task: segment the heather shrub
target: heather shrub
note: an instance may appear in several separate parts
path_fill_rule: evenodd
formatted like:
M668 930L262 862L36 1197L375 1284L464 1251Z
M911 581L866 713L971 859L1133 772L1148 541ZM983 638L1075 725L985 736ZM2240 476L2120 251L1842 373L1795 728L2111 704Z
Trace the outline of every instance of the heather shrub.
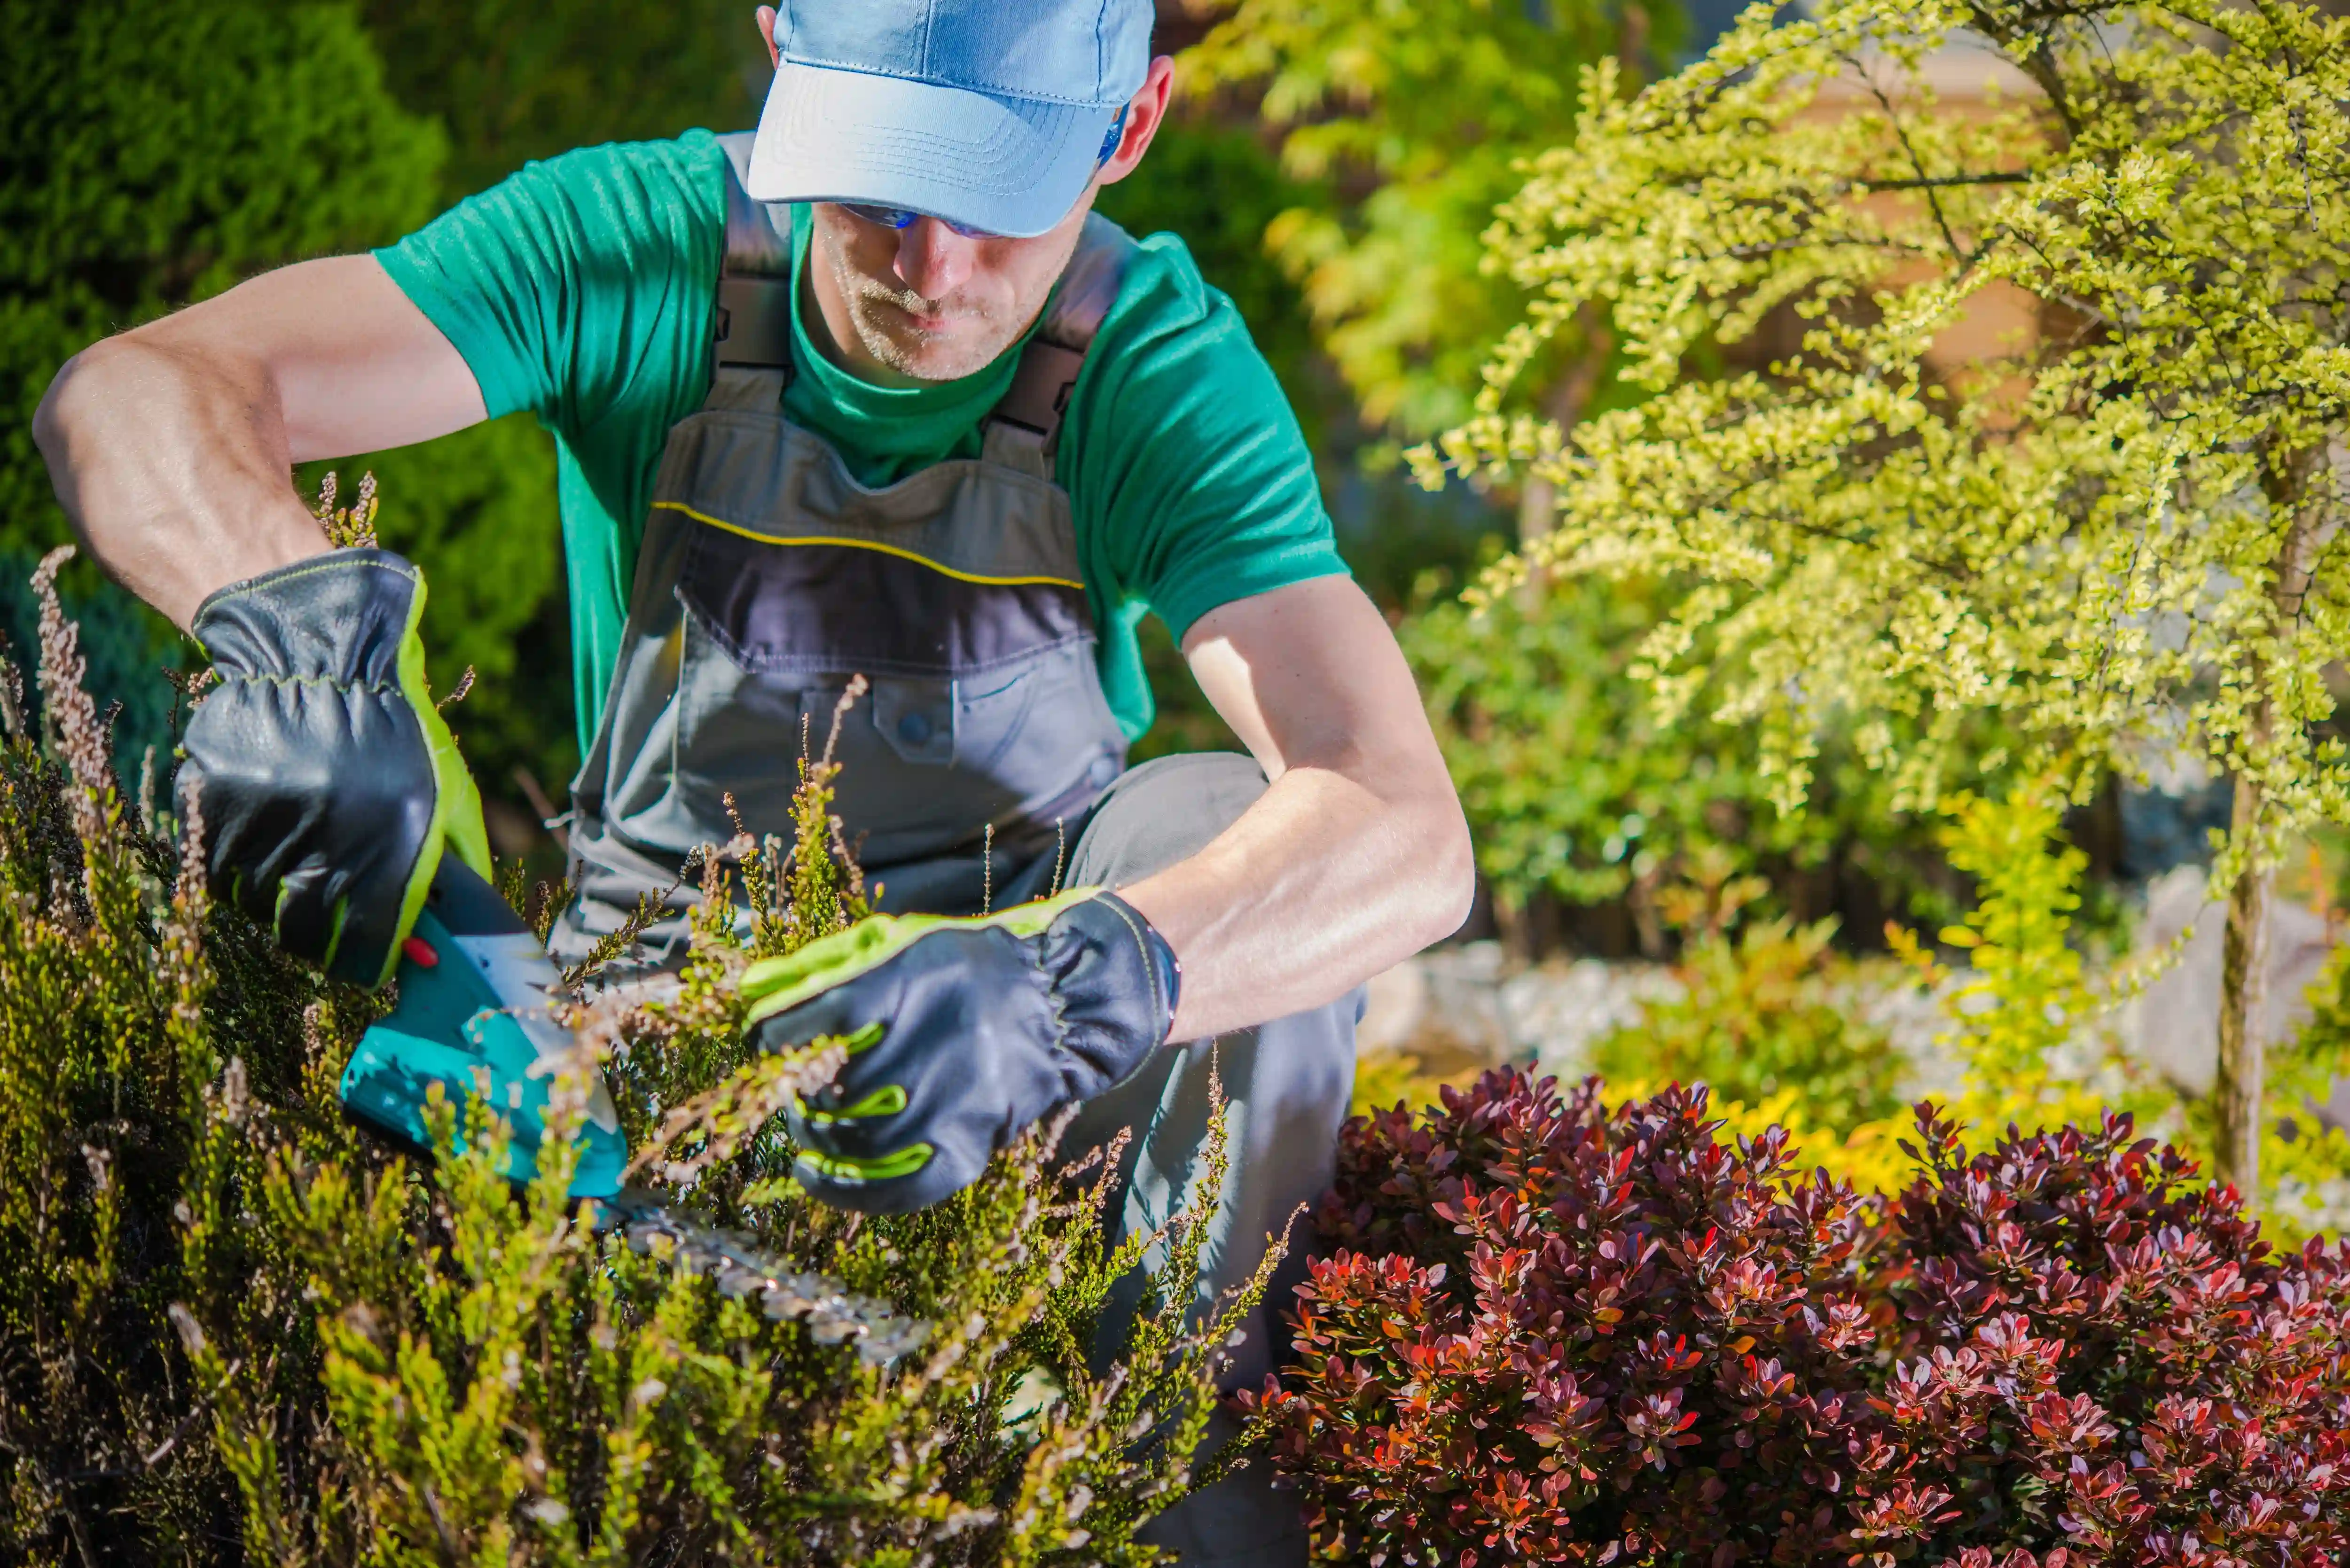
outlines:
M1920 1106L1908 1189L1883 1208L1792 1164L1783 1130L1721 1142L1700 1088L1607 1106L1596 1079L1571 1092L1503 1068L1433 1107L1357 1119L1344 1132L1338 1182L1315 1216L1329 1252L1297 1289L1295 1356L1247 1406L1270 1434L1275 1470L1298 1491L1325 1560L1372 1563L1928 1564L1953 1568L2337 1563L2350 1548L2343 1428L2350 1415L2345 1254L2318 1245L2274 1254L2232 1192L2110 1116L2095 1130L2013 1136L1970 1158L1954 1124Z
M1049 1129L1023 1140L967 1192L926 1214L861 1221L806 1199L769 1110L827 1066L837 1046L746 1060L731 977L748 961L724 911L702 921L681 984L581 1004L578 1061L560 1077L542 1180L518 1195L494 1172L498 1127L480 1103L439 1107L440 1156L411 1162L358 1137L333 1094L348 1051L383 999L323 983L202 891L199 816L180 823L119 793L53 582L61 551L40 574L44 743L26 732L22 683L0 659L0 1560L115 1563L1143 1563L1134 1527L1181 1492L1211 1412L1229 1317L1194 1311L1199 1235L1177 1220L1137 1318L1100 1334L1101 1303L1154 1238L1111 1249L1102 1220L1114 1160L1057 1159ZM796 841L727 845L705 862L704 886L722 912L742 884L755 911L750 950L785 951L861 912L855 870L833 854L830 763L806 759ZM723 1252L652 1235L634 1246L564 1200L585 1070L607 1067L640 1154L637 1180L733 1230ZM1201 1181L1214 1191L1223 1157L1211 1147ZM364 530L367 504L329 524Z

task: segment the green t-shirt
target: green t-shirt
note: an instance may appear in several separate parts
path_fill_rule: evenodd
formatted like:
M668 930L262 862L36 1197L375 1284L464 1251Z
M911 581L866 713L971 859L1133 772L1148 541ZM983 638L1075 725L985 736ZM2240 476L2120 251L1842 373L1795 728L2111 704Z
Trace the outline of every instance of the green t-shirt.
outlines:
M697 130L672 141L601 146L534 164L376 254L391 276L468 361L493 417L530 409L555 435L574 644L575 692L584 753L598 723L620 639L637 545L668 429L701 406L711 381L711 311L723 241L724 154L712 135ZM1056 457L1056 479L1070 494L1081 567L1101 639L1100 668L1107 701L1129 739L1148 730L1154 711L1133 629L1143 614L1157 612L1179 639L1196 618L1222 603L1344 570L1299 426L1231 300L1205 284L1180 239L1161 234L1143 242L1073 390ZM940 461L979 454L983 420L1010 384L1018 347L964 379L899 389L868 384L813 351L800 322L795 276L795 377L784 408L792 420L834 443L861 483L880 485ZM804 208L795 213L795 272L806 264L809 228Z

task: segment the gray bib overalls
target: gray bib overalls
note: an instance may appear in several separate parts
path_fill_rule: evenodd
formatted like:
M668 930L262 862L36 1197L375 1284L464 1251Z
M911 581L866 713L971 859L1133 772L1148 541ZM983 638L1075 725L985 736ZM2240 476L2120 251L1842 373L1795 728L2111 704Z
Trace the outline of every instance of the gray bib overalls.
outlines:
M1266 788L1253 762L1225 754L1178 756L1125 771L1125 739L1103 694L1068 494L1053 479L1060 420L1097 328L1117 296L1134 242L1093 216L973 459L946 462L876 490L858 484L836 450L780 411L792 368L790 222L743 193L751 137L722 137L731 166L713 384L702 408L673 426L661 459L603 719L575 784L570 872L578 895L549 940L557 960L573 962L650 894L668 893L667 916L645 934L642 962L662 968L682 961L695 889L678 881L686 857L748 831L785 836L803 743L820 751L841 692L859 674L871 689L842 724L837 811L884 909L956 914L1040 897L1066 842L1066 885L1126 886L1201 848ZM1253 1272L1269 1232L1326 1188L1351 1085L1357 992L1335 1004L1222 1037L1213 1054L1232 1099L1232 1173L1209 1231L1202 1298ZM1206 1128L1208 1047L1163 1050L1130 1081L1085 1107L1070 1136L1077 1148L1132 1127L1119 1230L1154 1227L1182 1199ZM1260 1467L1170 1511L1151 1530L1185 1564L1288 1564L1305 1561L1292 1502L1269 1491ZM1253 1327L1235 1381L1259 1380L1286 1284Z
M579 896L555 939L559 956L573 955L619 922L644 891L667 888L691 851L734 837L733 812L754 835L787 834L803 725L820 750L842 691L860 673L871 688L842 726L839 815L884 909L977 914L985 893L1018 898L1018 874L1052 852L1123 767L1126 742L1102 692L1068 496L1053 480L1052 453L1068 392L1119 283L1132 242L1105 220L1093 219L1001 405L988 418L981 457L939 463L878 490L861 486L829 444L781 415L791 369L792 256L788 221L743 195L738 164L732 173L713 386L702 409L671 430L636 565L629 611L601 722L574 786L573 875ZM645 944L650 962L681 960L692 890L681 888Z

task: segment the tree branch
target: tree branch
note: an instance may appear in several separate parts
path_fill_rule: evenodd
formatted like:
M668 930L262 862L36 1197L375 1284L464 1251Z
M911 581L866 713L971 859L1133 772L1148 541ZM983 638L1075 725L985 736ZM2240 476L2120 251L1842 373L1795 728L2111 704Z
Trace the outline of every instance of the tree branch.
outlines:
M1916 190L1992 184L2025 184L2037 177L2033 171L1993 171L1971 174L1887 180L1854 180L1852 185L1865 192Z

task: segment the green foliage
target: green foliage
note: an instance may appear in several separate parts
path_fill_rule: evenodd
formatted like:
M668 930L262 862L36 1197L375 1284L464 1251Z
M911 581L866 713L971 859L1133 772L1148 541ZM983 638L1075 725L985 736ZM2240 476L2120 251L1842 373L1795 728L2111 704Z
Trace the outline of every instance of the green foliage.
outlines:
M189 0L161 26L150 8L113 0L61 6L43 0L5 0L0 24L10 45L0 59L0 542L40 551L66 536L28 428L36 401L62 360L97 338L224 290L255 271L307 255L355 249L386 241L428 215L445 146L437 129L400 109L384 89L380 65L348 5L288 0Z
M2047 1060L2100 1005L2083 976L2083 956L2070 942L2072 919L2081 904L2078 888L2087 858L2074 847L2055 845L2059 814L2033 792L2023 791L2000 804L1962 795L1948 807L1954 818L1943 836L1955 867L1977 879L1978 903L1966 918L1939 933L1940 941L1967 954L1972 976L1953 996L1971 1072L1980 1087L2014 1095L2045 1076Z
M1783 815L1774 805L1775 782L1745 731L1711 719L1697 703L1668 711L1646 680L1648 639L1669 622L1674 595L1653 581L1578 578L1545 584L1539 598L1513 593L1477 614L1451 600L1429 604L1399 628L1477 840L1480 867L1504 904L1521 905L1540 890L1572 904L1596 904L1689 875L1702 856L1726 855L1735 873L1762 872L1778 878L1834 864L1851 880L1872 882L1889 904L1939 918L1956 912L1942 888L1947 881L1928 836L1896 806L1889 783L1862 764L1848 743L1831 742L1829 764L1814 772L1804 814ZM1996 761L1992 747L1976 745L1973 759Z
M723 131L754 124L770 68L749 7L716 0L648 6L639 0L575 0L558 9L524 0L361 0L360 12L384 58L389 85L403 106L442 121L452 151L442 186L451 200L484 189L532 160L604 141L664 139L698 126Z
M1646 692L1625 676L1653 613L1640 588L1574 586L1575 603L1532 618L1513 600L1497 605L1482 625L1456 602L1436 602L1399 628L1472 829L1481 869L1503 897L1520 903L1539 888L1580 904L1620 896L1638 877L1653 878L1684 844L1742 841L1752 785L1740 776L1733 738L1709 725L1674 729L1656 724Z
M1184 1221L1112 1249L1104 1221L1118 1151L1059 1167L1045 1132L1024 1140L964 1194L924 1214L864 1222L810 1203L789 1179L790 1151L765 1110L831 1069L838 1046L745 1061L733 978L750 960L731 937L733 881L759 905L758 942L787 949L857 913L855 877L831 861L827 825L785 847L736 843L705 863L711 906L677 987L605 992L573 1009L581 1049L556 1075L541 1180L517 1194L495 1172L502 1127L480 1102L435 1107L437 1156L421 1166L359 1140L334 1094L343 1059L379 1003L278 957L254 926L203 896L200 816L190 812L182 855L112 787L71 628L49 590L44 571L41 685L54 720L55 755L27 738L15 668L0 665L0 1554L96 1563L607 1563L725 1560L799 1563L1145 1563L1131 1529L1185 1487L1236 1304L1194 1314L1200 1231ZM736 1228L730 1264L700 1242L630 1241L563 1199L588 1074L604 1066L638 1140L645 1187ZM1098 1319L1112 1285L1156 1245L1165 1256L1141 1313L1097 1355ZM826 824L829 770L812 768L803 823ZM929 1326L913 1350L878 1345L903 1314ZM1220 1139L1204 1162L1208 1194L1223 1177Z
M2350 329L2333 286L2350 254L2350 24L2301 5L2249 9L2203 1L2048 10L1998 1L1831 0L1783 28L1759 5L1699 65L1632 95L1608 61L1586 72L1575 138L1543 155L1490 236L1492 261L1537 298L1489 369L1477 416L1421 456L1424 474L1535 472L1557 484L1559 528L1487 583L1491 597L1530 565L1617 575L1684 574L1696 584L1653 647L1660 686L1722 673L1718 719L1760 726L1783 802L1801 801L1818 733L1836 708L1870 717L1855 731L1864 754L1926 802L1950 763L1954 716L1990 709L2008 716L2076 791L2135 736L2199 751L2253 787L2260 808L2221 875L2288 828L2350 814L2343 747L2316 728L2334 707L2321 673L2350 646L2336 493L2323 455L2345 427L2340 361ZM1609 317L1646 400L1561 431L1505 410L1511 381L1586 306ZM1775 309L1801 322L1801 353L1762 372L1690 379L1683 369L1701 343L1742 341ZM1966 27L1983 47L1956 56L2020 85L1988 109L1944 109L1920 60ZM1954 364L1934 351L1973 306L2005 298L2038 311L2043 328Z
M1186 58L1188 86L1202 95L1241 84L1262 88L1261 119L1280 136L1282 166L1310 189L1266 231L1266 244L1301 285L1325 344L1372 423L1421 435L1464 418L1480 358L1523 308L1518 285L1483 266L1479 239L1498 203L1522 183L1515 161L1562 137L1574 122L1569 85L1581 67L1618 48L1635 57L1672 41L1678 13L1606 0L1560 0L1534 6L1506 0L1232 0L1230 13Z
M1975 904L1968 913L1939 932L1939 943L1964 955L1970 966L1954 977L1908 931L1889 930L1895 949L1927 984L1939 988L1949 1025L1936 1042L1965 1064L1964 1085L1952 1112L1990 1135L2012 1124L2027 1129L2094 1122L2109 1104L2176 1131L2179 1106L2146 1074L2123 1059L2102 1020L2139 981L2126 966L2093 981L2076 922L2086 857L2061 838L2059 813L2045 786L2025 784L2000 801L1963 794L1947 802L1940 838L1954 866L1975 880Z
M1709 857L1695 885L1673 890L1667 914L1687 935L1673 971L1679 993L1644 1003L1639 1018L1594 1044L1591 1069L1616 1085L1707 1084L1720 1098L1755 1107L1791 1093L1808 1127L1844 1136L1866 1123L1892 1119L1904 1110L1898 1092L1902 1064L1884 1031L1855 1016L1856 967L1830 949L1834 920L1798 925L1785 919L1740 920L1741 911L1765 891L1761 878L1728 877L1726 856Z

